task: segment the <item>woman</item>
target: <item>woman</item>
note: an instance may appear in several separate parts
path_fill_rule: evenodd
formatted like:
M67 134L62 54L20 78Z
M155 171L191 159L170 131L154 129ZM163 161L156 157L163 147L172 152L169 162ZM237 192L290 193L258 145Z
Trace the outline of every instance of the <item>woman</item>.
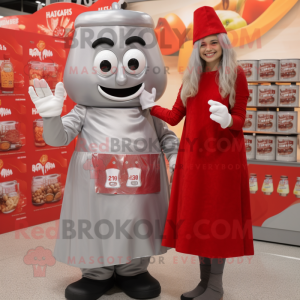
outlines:
M187 69L184 74L182 87L180 88L176 102L171 110L154 105L155 89L152 94L146 93L141 98L142 109L151 107L151 114L174 126L186 116L175 169L168 215L164 235L163 245L174 248L180 252L199 256L201 275L201 281L195 289L182 295L180 299L187 300L191 299L200 300L218 300L223 299L222 277L226 258L235 257L254 254L250 205L249 183L245 148L242 128L245 120L247 100L249 95L246 78L242 70L237 63L235 53L227 36L226 31L212 7L202 7L194 12L194 34L193 38L194 46Z

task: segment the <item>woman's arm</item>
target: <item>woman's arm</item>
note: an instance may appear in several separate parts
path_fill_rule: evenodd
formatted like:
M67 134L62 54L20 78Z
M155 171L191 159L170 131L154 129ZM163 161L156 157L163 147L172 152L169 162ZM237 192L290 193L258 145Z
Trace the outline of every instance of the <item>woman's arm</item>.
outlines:
M246 113L247 101L249 96L248 85L246 77L242 69L239 67L237 72L236 87L236 91L235 104L233 108L229 111L231 115L232 119L231 125L227 126L232 130L242 130L245 121Z
M156 117L164 121L172 126L174 126L178 124L183 118L186 114L186 108L184 107L180 96L182 87L182 85L178 93L178 95L176 101L171 110L164 108L160 106L156 105L151 109L151 115Z

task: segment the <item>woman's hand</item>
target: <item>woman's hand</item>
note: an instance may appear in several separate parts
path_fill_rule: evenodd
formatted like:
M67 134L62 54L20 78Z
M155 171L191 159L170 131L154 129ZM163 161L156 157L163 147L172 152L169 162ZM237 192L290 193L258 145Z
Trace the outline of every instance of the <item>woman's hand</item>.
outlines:
M211 100L209 100L208 103L211 106L209 110L211 113L210 118L216 122L220 124L220 126L224 129L232 125L232 118L230 113L229 115L228 109L227 107L219 102Z
M149 108L150 108L156 105L155 103L156 95L156 89L154 88L152 88L152 93L147 92L145 89L143 91L140 96L140 101L142 108L142 110Z

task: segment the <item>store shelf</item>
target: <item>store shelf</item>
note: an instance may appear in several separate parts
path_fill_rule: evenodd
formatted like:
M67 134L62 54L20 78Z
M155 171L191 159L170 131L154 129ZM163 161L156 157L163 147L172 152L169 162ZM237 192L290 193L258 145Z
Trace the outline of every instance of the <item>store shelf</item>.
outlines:
M278 132L274 132L258 131L247 131L245 130L242 132L247 133L263 134L268 134L268 135L272 134L277 135L283 135L287 136L292 135L300 135L300 133L295 132L295 133L288 132L284 133Z
M248 83L265 84L271 83L280 84L287 84L285 85L293 84L300 85L300 81L287 81L289 82L285 81L247 81Z
M252 164L267 165L281 166L298 167L300 166L300 161L289 162L287 161L276 161L258 160L254 159L256 160L247 160L248 164Z
M277 108L275 109L280 108L278 109L282 108L286 109L287 108L293 109L298 108L300 108L300 106L294 106L296 107L290 106L247 106L247 108L264 108L262 109L271 108Z

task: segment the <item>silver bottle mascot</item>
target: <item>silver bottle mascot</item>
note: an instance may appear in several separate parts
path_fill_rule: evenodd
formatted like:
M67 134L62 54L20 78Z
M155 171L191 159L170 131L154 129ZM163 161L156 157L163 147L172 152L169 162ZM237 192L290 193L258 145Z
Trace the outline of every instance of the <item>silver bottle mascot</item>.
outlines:
M69 166L60 220L59 236L57 240L54 255L58 261L81 268L83 274L82 279L66 287L66 299L98 299L116 284L120 288L130 297L140 299L157 297L161 290L160 283L147 272L151 256L165 253L167 249L161 246L161 240L166 220L169 197L169 188L164 153L169 161L172 171L176 161L178 141L176 136L163 121L150 115L149 109L143 110L140 104L140 97L158 100L164 93L167 82L166 69L153 31L154 23L150 16L141 12L122 10L117 3L113 3L111 10L84 13L78 16L75 22L75 33L64 73L64 83L57 83L54 95L45 81L34 80L34 87L29 87L29 94L44 122L44 138L47 144L55 147L67 145L78 135L78 141ZM60 118L65 94L64 85L68 95L77 104L71 112Z

